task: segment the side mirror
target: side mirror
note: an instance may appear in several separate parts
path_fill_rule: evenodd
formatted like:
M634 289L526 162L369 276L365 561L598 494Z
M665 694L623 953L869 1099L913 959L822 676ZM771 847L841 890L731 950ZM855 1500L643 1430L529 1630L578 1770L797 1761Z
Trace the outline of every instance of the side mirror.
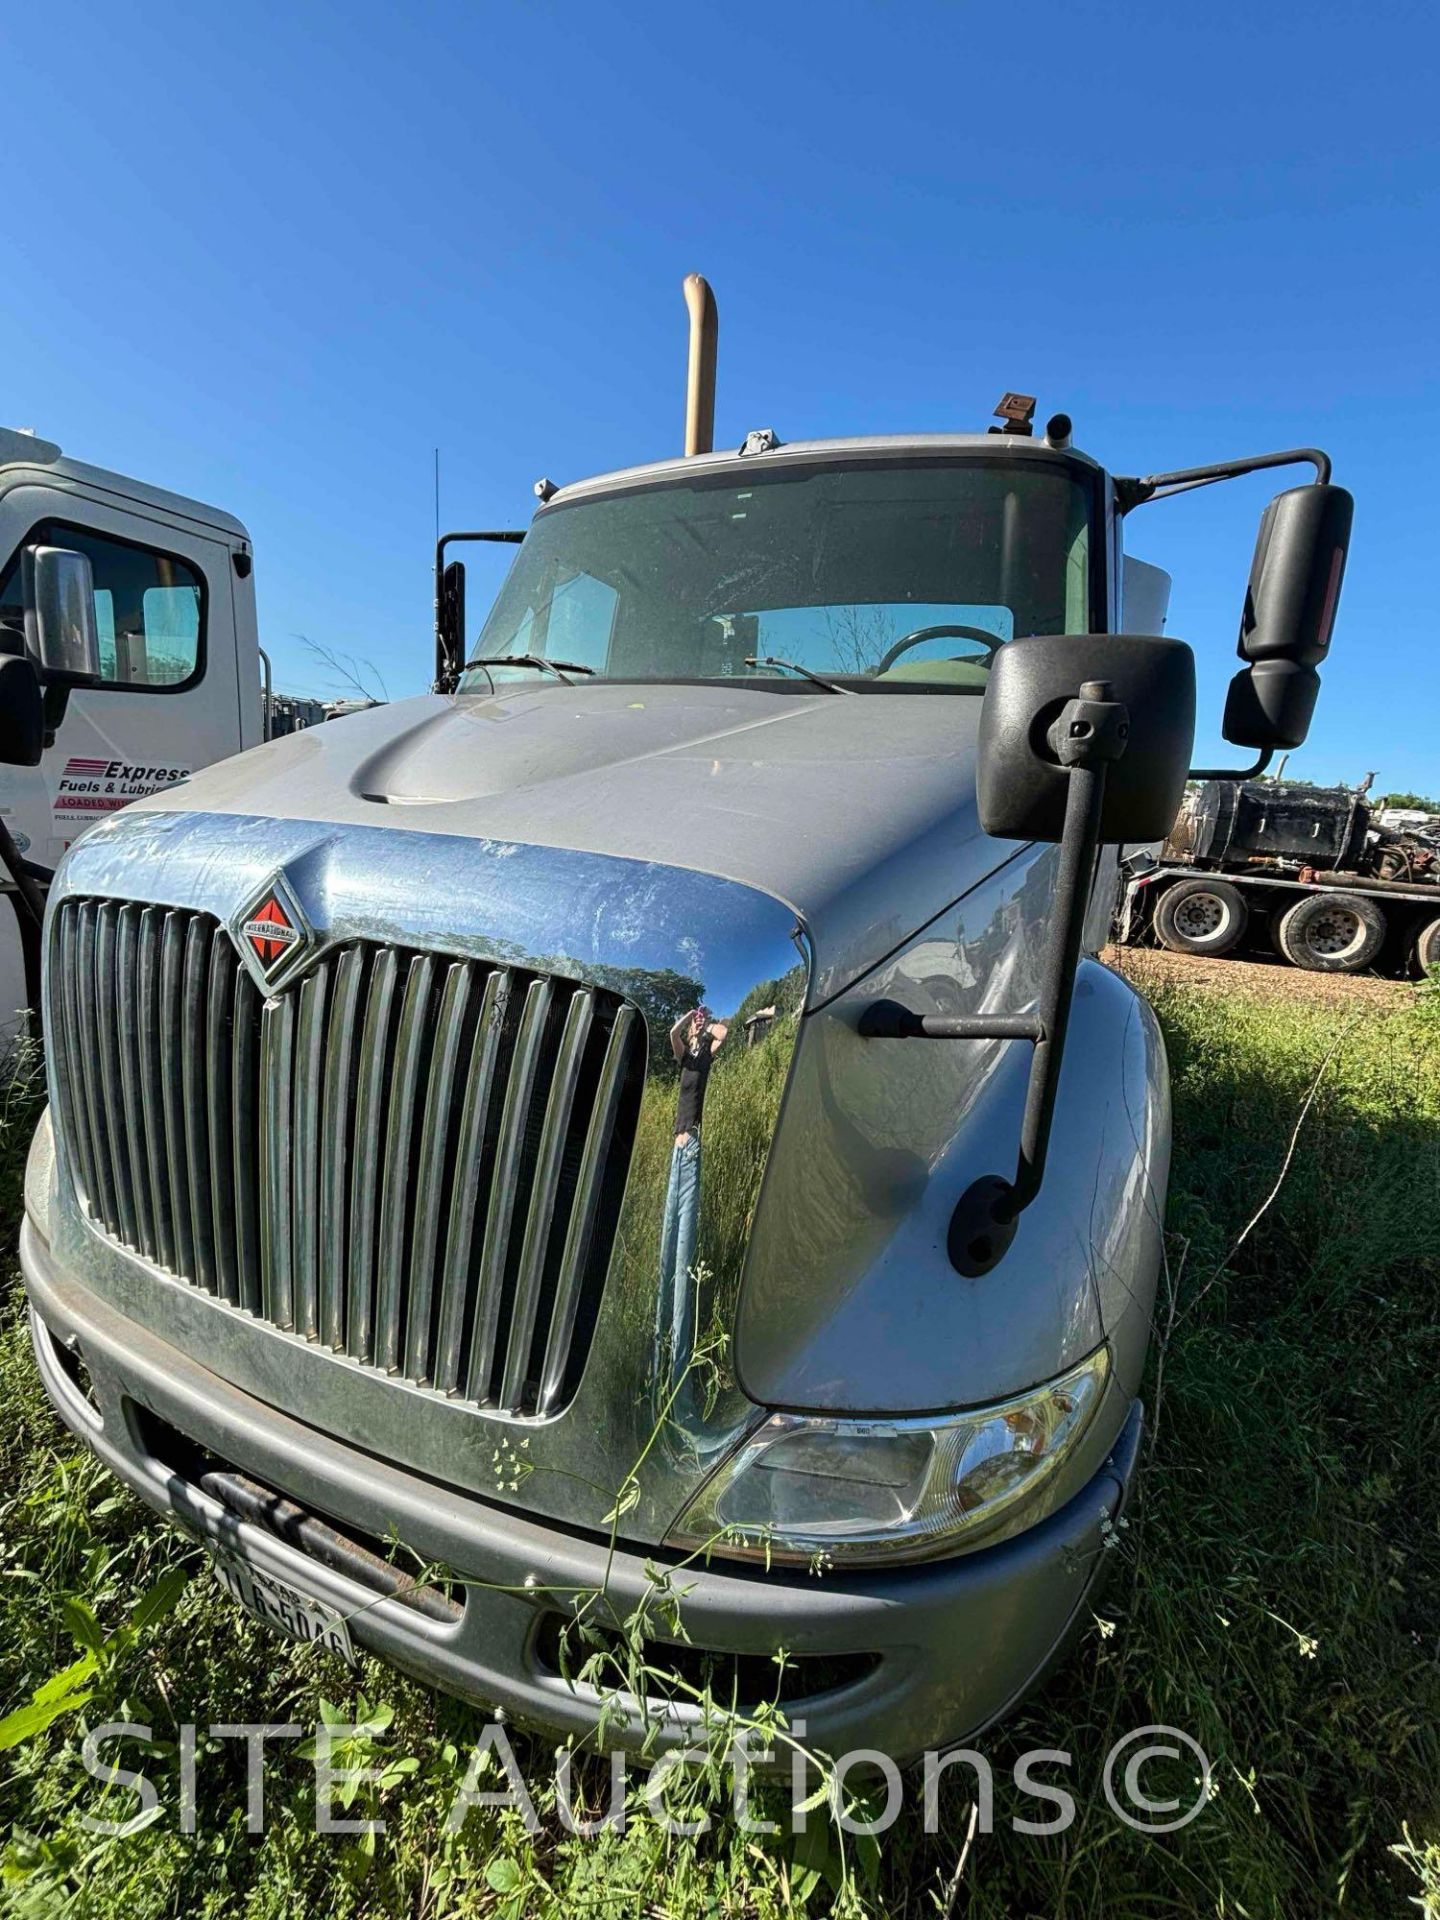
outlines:
M87 556L72 550L45 545L27 549L25 566L28 639L43 678L61 685L100 679L102 671L91 562Z
M1306 738L1319 690L1318 666L1327 655L1343 577L1353 517L1353 498L1345 488L1316 482L1276 495L1262 517L1241 620L1237 652L1247 664L1231 681L1223 722L1224 737L1235 744L1260 749L1297 748Z
M1168 833L1180 805L1193 748L1196 700L1194 658L1188 645L1162 635L1086 635L1020 637L998 648L991 668L980 721L976 794L983 831L997 838L1057 842L1063 838L1072 764L1065 741L1051 736L1084 682L1104 682L1125 712L1123 748L1107 766L1097 836L1104 843L1159 841Z
M35 766L40 763L45 742L44 697L34 663L26 654L0 654L0 765Z
M437 604L437 648L436 681L454 683L465 661L465 590L466 570L463 561L454 560L447 563L441 572Z

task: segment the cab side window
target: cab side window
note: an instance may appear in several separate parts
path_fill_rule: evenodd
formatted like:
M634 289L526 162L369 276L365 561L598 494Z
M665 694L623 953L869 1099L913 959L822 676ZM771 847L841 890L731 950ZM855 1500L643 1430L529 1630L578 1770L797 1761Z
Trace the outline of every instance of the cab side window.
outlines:
M56 522L44 522L30 531L24 544L64 547L87 555L92 567L103 680L108 685L160 691L176 690L198 679L203 669L204 583L201 573L183 558L87 529ZM22 555L18 550L0 575L0 636L8 646L23 645L25 626Z

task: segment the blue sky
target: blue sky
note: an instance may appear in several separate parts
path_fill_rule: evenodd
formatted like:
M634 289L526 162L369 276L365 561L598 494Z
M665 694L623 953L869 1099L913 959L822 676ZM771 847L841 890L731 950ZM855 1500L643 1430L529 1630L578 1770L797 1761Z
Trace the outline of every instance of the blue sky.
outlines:
M1440 288L1434 13L1419 5L1118 6L1065 4L583 5L78 5L6 10L6 279L0 313L0 422L34 427L73 453L229 507L253 533L262 634L286 688L327 690L299 635L375 662L392 695L420 689L429 673L433 447L440 445L447 524L524 525L538 474L565 479L675 450L682 418L685 271L704 270L717 288L722 316L717 437L984 427L1000 391L1015 386L1074 416L1077 442L1117 471L1141 472L1292 444L1320 443L1357 499L1355 546L1319 714L1294 773L1440 790L1436 705ZM1196 645L1212 751L1256 521L1270 490L1262 476L1141 512L1132 522L1131 549L1176 572L1170 628Z

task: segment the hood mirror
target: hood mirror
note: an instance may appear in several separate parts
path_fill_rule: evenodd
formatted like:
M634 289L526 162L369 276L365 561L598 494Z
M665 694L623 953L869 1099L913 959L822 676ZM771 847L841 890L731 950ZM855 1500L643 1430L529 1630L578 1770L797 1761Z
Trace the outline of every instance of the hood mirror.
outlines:
M978 1278L999 1264L1013 1241L1020 1216L1041 1189L1087 909L1101 843L1163 839L1178 811L1193 747L1195 716L1194 659L1188 645L1159 635L1087 635L1021 637L1002 646L995 655L980 720L977 779L978 809L983 830L998 838L1059 843L1055 885L1034 1010L1010 1015L920 1016L888 1000L870 1004L860 1017L859 1032L866 1038L1026 1040L1033 1048L1015 1172L980 1176L959 1196L946 1239L951 1264L966 1278Z
M1064 710L1085 682L1103 681L1126 714L1122 751L1106 765L1096 839L1106 844L1164 839L1177 814L1193 749L1196 695L1193 653L1185 643L1162 635L1081 635L1021 637L998 648L991 668L980 721L977 796L981 827L994 838L1056 842L1063 840L1073 762L1061 757L1066 744L1052 737Z

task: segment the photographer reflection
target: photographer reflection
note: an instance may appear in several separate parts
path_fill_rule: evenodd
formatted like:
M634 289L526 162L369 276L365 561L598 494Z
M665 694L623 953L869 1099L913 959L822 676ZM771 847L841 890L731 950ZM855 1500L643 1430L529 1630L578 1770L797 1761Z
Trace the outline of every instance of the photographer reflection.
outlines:
M715 1021L709 1008L702 1004L676 1021L670 1032L671 1047L680 1068L679 1094L662 1229L660 1315L662 1341L667 1337L672 1381L690 1361L695 1335L695 1290L693 1272L700 1190L703 1110L713 1059L728 1033L727 1023Z

